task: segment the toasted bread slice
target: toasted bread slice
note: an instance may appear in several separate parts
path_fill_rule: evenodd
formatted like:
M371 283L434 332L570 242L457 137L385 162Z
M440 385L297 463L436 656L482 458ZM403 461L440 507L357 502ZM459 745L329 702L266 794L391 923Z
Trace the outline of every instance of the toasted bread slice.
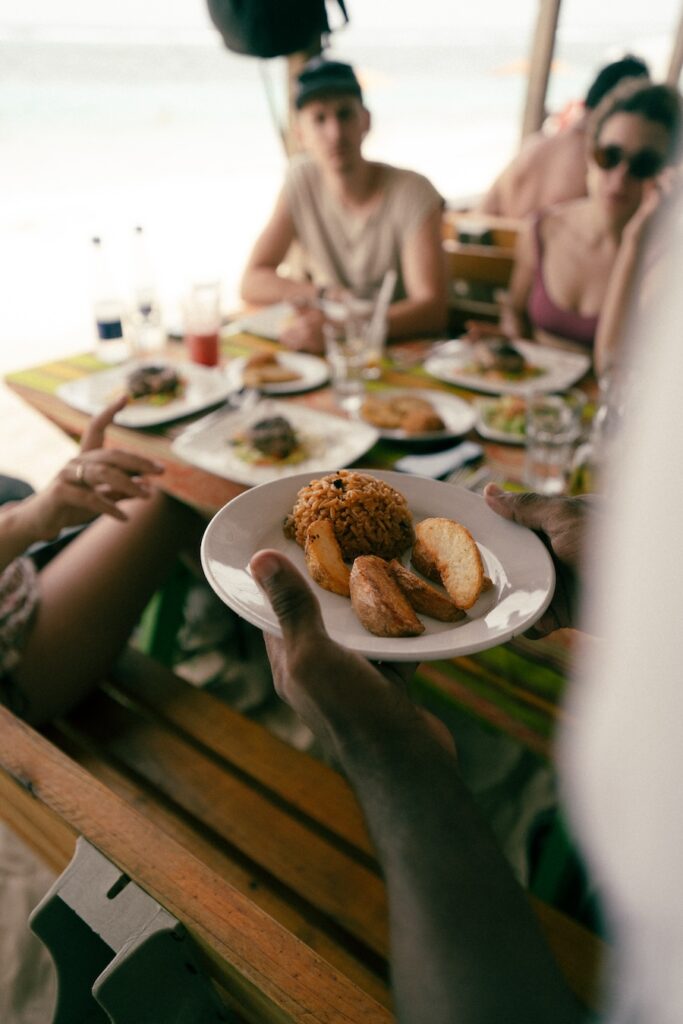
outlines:
M484 572L481 556L475 541L467 529L455 521L444 518L429 518L416 525L415 531L417 540L413 550L413 561L416 566L420 563L437 566L445 590L459 608L466 610L474 604L482 591ZM415 557L416 548L418 553L416 562Z
M321 519L310 524L307 530L304 550L307 568L311 576L320 586L329 591L346 597L350 597L349 581L350 569L344 562L331 520Z
M388 564L377 555L357 556L352 567L350 577L350 593L352 606L362 625L374 635L386 637L408 637L420 635L425 628L391 574Z
M392 575L416 612L427 615L440 621L455 622L465 618L465 612L458 608L450 597L425 582L401 564L398 560L394 559L389 564L389 568Z

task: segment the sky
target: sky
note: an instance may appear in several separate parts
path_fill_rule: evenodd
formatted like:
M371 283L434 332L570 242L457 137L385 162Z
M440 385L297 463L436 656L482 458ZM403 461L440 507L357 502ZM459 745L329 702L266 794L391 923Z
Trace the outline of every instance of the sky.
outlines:
M50 25L73 28L87 26L152 29L164 24L169 30L202 30L210 25L205 0L115 0L3 0L0 12L0 27L23 28ZM423 27L432 34L443 34L446 38L484 27L513 30L539 6L536 0L480 0L476 4L461 2L446 3L440 0L386 0L346 0L352 23L369 31L386 30L415 21L418 11ZM563 0L560 26L580 30L613 25L616 19L621 26L651 26L666 23L673 29L680 14L680 3L676 0L621 0L618 5L587 0ZM333 0L329 5L331 17L335 17Z

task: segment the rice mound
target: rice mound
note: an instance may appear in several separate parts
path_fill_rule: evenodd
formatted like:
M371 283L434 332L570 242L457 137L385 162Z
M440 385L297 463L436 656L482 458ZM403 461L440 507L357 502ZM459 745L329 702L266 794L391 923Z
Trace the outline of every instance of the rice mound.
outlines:
M300 489L291 513L286 517L283 526L285 535L304 547L308 526L319 519L330 519L344 559L351 560L360 555L374 554L386 559L398 557L414 542L412 519L405 497L385 482L370 475L348 470L341 470L316 480Z

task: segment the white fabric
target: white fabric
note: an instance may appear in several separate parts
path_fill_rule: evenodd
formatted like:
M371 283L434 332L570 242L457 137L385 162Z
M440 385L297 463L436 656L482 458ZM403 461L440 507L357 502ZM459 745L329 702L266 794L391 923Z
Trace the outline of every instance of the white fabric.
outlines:
M630 342L634 357L632 371L642 393L626 425L607 491L612 498L602 531L594 539L595 588L585 608L586 625L605 640L593 646L572 697L577 729L564 737L562 760L567 800L594 877L605 898L607 912L615 937L615 962L610 976L609 1020L615 1024L679 1024L683 1019L683 622L680 585L683 579L683 358L683 289L679 286L683 264L683 220L680 207L666 218L674 227L673 249L667 252L669 278L652 315L637 324Z

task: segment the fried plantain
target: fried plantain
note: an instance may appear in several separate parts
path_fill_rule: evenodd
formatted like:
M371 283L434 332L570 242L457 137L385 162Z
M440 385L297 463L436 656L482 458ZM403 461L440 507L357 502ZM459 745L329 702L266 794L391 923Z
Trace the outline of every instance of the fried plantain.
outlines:
M311 576L320 586L329 591L346 597L350 596L349 580L350 570L343 560L339 544L336 538L331 520L322 518L310 524L307 530L304 551L307 568Z
M458 608L451 598L425 582L401 564L398 560L394 559L388 564L391 574L415 611L429 616L440 621L449 622L456 622L465 618L465 612Z
M417 636L424 632L425 628L390 572L388 564L378 556L366 555L355 558L350 575L350 593L352 606L362 625L374 635L386 637L404 637Z

